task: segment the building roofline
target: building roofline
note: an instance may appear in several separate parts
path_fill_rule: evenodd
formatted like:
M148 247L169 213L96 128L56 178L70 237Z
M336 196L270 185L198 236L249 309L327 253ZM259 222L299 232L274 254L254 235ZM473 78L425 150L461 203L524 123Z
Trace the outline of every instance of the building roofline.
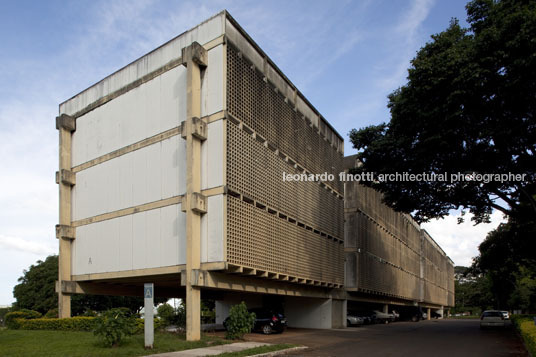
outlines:
M223 12L227 18L240 33L254 48L262 57L266 58L268 62L289 86L297 91L297 95L309 106L314 113L318 115L320 120L321 120L336 134L338 138L344 141L344 139L332 125L322 116L318 110L292 82L275 63L249 35L244 29L232 16L227 10L223 10Z

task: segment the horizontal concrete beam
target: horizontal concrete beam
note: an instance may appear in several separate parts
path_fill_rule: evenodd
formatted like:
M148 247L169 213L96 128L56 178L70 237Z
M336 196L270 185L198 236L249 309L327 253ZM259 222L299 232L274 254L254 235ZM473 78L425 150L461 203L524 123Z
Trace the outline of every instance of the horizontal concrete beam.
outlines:
M299 285L290 283L285 280L264 279L264 280L248 275L231 274L222 272L198 270L192 270L192 285L206 288L267 294L325 298L329 298L346 299L346 292L342 289L334 289L319 285ZM181 285L185 284L185 278L181 278ZM186 274L185 270L182 274Z

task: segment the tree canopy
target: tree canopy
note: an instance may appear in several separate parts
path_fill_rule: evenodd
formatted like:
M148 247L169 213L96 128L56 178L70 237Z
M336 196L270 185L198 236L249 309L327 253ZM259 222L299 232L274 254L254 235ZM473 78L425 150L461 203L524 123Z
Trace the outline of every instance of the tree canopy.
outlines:
M58 255L51 255L43 261L39 260L35 265L31 265L28 270L24 271L23 276L18 279L19 284L14 287L13 294L16 300L14 304L14 308L19 309L28 309L38 311L44 314L48 311L57 308L58 300L55 290L55 282L58 278ZM81 315L88 311L102 311L118 307L125 307L134 313L138 312L144 304L144 301L140 291L140 297L107 296L99 295L72 295L71 311L73 315ZM156 303L164 302L168 299L162 298L157 298Z
M522 206L528 207L532 215L536 215L535 186L536 170L536 123L534 118L536 103L536 1L474 0L466 5L470 29L462 28L455 18L445 31L432 36L432 40L419 50L408 71L407 84L396 90L387 97L391 116L390 122L350 131L350 139L362 164L354 173L390 174L395 172L447 174L447 180L362 182L384 193L385 202L396 210L412 213L417 221L421 222L447 215L450 210L462 208L471 212L476 223L487 221L492 210L496 209L511 217L516 215ZM474 176L463 176L457 181L449 180L458 173L494 174L525 174L524 181L474 180Z

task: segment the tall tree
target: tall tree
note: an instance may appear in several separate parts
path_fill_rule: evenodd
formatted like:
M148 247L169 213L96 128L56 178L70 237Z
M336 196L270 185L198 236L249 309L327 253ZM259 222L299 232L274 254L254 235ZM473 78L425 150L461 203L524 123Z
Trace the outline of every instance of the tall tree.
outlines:
M48 311L57 307L57 296L55 292L55 282L58 276L58 255L53 255L46 258L45 261L39 261L23 272L23 276L18 279L19 284L14 287L13 294L16 300L13 307L21 309L24 308L38 311L44 314ZM127 307L134 313L139 311L144 304L143 297L101 296L103 295L73 295L72 300L72 311L73 315L80 315L88 310L97 311L102 311L117 307ZM168 299L162 298L157 298L156 303L164 302Z
M466 5L469 29L462 28L455 19L445 31L432 36L432 40L421 49L411 63L406 84L388 96L391 122L350 131L350 139L363 165L355 173L391 174L397 172L447 174L447 180L443 181L363 182L383 192L385 203L400 211L411 212L419 222L447 215L450 210L462 208L470 211L476 223L487 221L492 210L496 209L508 216L514 216L523 202L531 209L531 215L536 216L535 186L536 170L536 122L534 117L536 104L536 2L527 0L473 0ZM458 182L449 180L458 173L497 174L525 174L525 181L469 180L475 176L462 176Z

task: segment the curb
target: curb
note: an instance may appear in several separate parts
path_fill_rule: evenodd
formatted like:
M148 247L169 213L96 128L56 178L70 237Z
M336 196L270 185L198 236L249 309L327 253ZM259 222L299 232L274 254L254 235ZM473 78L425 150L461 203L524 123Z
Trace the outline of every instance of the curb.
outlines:
M293 347L285 349L270 352L252 355L248 357L269 357L281 355L285 354L289 352L308 349L308 347L304 346L300 346L296 347Z

